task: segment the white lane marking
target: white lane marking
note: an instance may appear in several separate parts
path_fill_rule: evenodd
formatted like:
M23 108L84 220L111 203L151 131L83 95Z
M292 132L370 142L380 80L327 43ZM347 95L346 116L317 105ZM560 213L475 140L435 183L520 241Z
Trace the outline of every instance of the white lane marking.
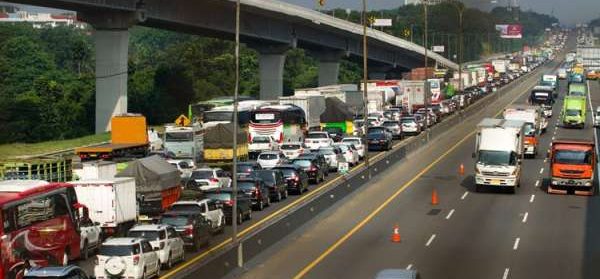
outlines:
M535 183L535 187L538 187L540 182L538 179Z
M541 168L539 173L542 174L544 169L545 168Z
M555 139L554 135L552 138L552 141L556 140Z
M468 191L464 191L466 192L461 196L461 200L464 200L467 196L469 192Z
M432 234L428 241L427 242L425 246L427 247L430 246L433 241L436 237L436 234Z
M590 83L589 79L587 82L586 80L587 88L588 100L589 102L590 110L594 111L591 99ZM593 133L595 142L596 150L596 154L599 154L600 152L600 148L598 145L597 131L596 133L595 129ZM594 118L593 118L592 119L593 124L595 120Z
M513 250L517 250L520 242L520 238L516 238L513 246Z
M502 279L507 279L509 274L509 268L505 268L505 269Z
M455 211L455 209L452 209L448 214L446 217L446 220L450 219L453 214Z
M525 212L524 217L523 215L522 223L526 223L528 218L528 212Z
M533 193L530 198L530 203L534 203L533 202L535 198L535 196Z
M414 265L410 264L405 268L408 270L410 270L413 266Z

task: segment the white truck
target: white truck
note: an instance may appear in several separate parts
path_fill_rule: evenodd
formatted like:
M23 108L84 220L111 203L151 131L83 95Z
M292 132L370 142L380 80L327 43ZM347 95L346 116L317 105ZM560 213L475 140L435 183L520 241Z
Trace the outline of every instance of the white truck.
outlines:
M334 97L339 99L346 104L347 104L350 109L354 115L362 115L364 106L363 97L363 92L358 90L358 86L355 84L340 84L336 85L332 85L320 87L313 88L299 89L295 90L294 96L320 95L326 98Z
M383 112L385 104L385 93L384 91L376 90L372 90L367 92L367 113Z
M524 131L524 155L534 156L537 154L539 135L547 126L546 118L542 114L541 108L536 106L526 105L509 105L503 112L503 119L521 121L525 122Z
M137 217L136 188L135 178L115 178L108 180L84 180L72 182L79 202L86 205L88 210L91 221L99 223L104 237L125 233L136 221Z
M308 129L311 130L320 129L320 118L321 114L325 111L325 97L318 95L307 95L303 96L297 96L279 97L279 104L282 105L290 104L301 108L305 112Z
M164 138L163 141L164 151L173 158L178 159L191 159L195 162L199 162L203 157L203 147L204 145L203 140L206 129L197 124L193 124L192 126L179 126L169 125L165 126Z
M494 59L496 60L492 60L492 64L496 72L501 73L506 73L508 68L509 60L503 59Z
M522 157L523 159L524 127L524 122L511 120L484 118L477 126L476 144L473 156L475 159L475 191L481 191L483 187L493 187L497 188L508 189L513 193L520 184Z
M426 94L429 89L429 82L422 80L415 81L407 80L402 80L400 88L401 88L401 98L396 98L396 106L402 106L407 112L411 113L420 107L423 107L427 102L426 97L432 98L430 94Z

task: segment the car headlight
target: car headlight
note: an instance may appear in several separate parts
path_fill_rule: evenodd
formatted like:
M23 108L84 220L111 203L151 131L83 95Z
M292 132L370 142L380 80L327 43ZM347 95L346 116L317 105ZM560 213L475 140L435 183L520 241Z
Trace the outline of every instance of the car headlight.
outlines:
M550 183L553 185L557 185L558 183L559 182L554 180Z
M585 186L592 186L592 182L589 181L585 183Z

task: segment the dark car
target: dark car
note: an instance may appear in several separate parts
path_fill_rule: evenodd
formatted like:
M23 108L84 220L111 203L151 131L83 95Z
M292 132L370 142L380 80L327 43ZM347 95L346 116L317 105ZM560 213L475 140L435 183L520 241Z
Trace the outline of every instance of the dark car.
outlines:
M272 169L274 170L278 170L282 172L284 178L287 183L288 188L288 192L293 189L296 194L302 194L308 187L309 180L308 176L304 170L300 166L292 164L287 164L285 165L281 165Z
M244 192L246 196L250 197L252 202L253 207L257 210L262 211L265 207L270 205L270 190L260 178L256 177L237 178L237 188Z
M320 183L318 182L324 181L324 177L325 177L323 170L315 159L303 158L296 158L298 159L291 160L291 163L300 167L306 172L308 176L310 181L315 184Z
M183 240L185 246L188 246L195 250L203 246L207 246L211 237L211 226L208 220L205 219L199 211L169 211L162 214L158 222L161 224L170 225L179 233Z
M367 135L367 139L369 150L389 150L392 148L393 138L391 132L384 127L369 127Z
M338 127L325 127L323 130L327 132L329 134L330 138L332 138L334 142L339 142L343 137L344 133L342 129Z
M318 152L318 150L316 150L313 152L302 154L298 156L298 160L303 158L308 159L315 160L319 166L323 171L325 176L329 176L329 165L324 155Z
M89 278L85 271L79 267L75 265L68 265L66 266L59 266L37 267L33 267L27 270L27 272L23 279L32 279L36 278L53 279L85 279Z
M220 206L222 207L227 223L231 224L233 217L232 213L233 201L233 197L234 193L232 188L221 188L219 189L214 189L205 191L205 196L210 199L217 201ZM245 195L242 191L238 189L237 194L237 223L240 224L245 220L251 219L252 215L252 203L250 198Z
M287 184L283 175L280 171L276 170L262 170L256 171L254 173L255 176L260 178L269 189L270 191L270 195L271 201L280 201L288 197L288 191Z
M243 176L248 175L254 171L262 169L260 165L256 162L238 162L237 165L237 171L236 171L238 176Z

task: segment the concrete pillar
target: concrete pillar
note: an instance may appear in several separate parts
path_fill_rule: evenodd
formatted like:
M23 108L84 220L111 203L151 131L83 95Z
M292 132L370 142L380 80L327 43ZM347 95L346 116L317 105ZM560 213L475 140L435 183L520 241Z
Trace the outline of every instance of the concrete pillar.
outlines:
M95 55L96 95L95 93L96 106L95 133L102 133L110 130L110 121L112 116L120 114L127 113L128 48L129 33L128 29L136 22L136 14L131 12L93 12L81 14L82 19L94 27L93 35L95 44Z
M325 86L329 85L338 84L340 61L344 54L344 51L337 51L328 50L315 52L312 54L319 60L319 64L318 81L319 86Z
M254 48L259 52L259 69L260 87L259 98L262 100L273 100L283 95L283 76L286 52L290 47L286 45L279 45L275 46L258 46Z

